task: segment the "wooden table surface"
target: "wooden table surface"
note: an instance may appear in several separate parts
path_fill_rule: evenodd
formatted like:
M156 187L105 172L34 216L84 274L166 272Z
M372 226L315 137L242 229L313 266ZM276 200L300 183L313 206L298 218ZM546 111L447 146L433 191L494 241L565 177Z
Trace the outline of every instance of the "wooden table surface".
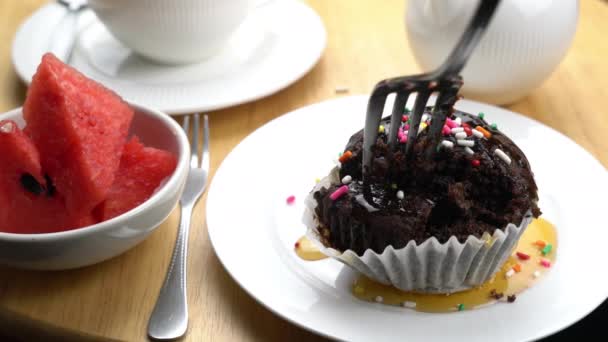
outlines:
M176 234L177 211L143 243L120 257L83 269L58 272L37 272L0 268L0 332L27 338L36 335L136 341L146 340L146 324L165 274ZM262 100L210 113L212 170L216 170L229 151L247 135L270 120L299 107L339 96L334 91L337 86L347 86L351 93L367 93L377 80L392 76L419 72L408 45L403 26L404 0L382 0L382 7L371 1L331 0L309 0L310 4L322 17L328 31L328 46L320 62L303 78L283 91ZM579 27L572 47L560 66L544 84L522 100L508 108L538 120L569 136L608 167L608 111L608 41L608 4L597 0L582 0ZM195 209L193 231L190 242L189 279L190 328L186 339L194 341L219 340L243 341L248 340L318 340L317 336L285 321L263 307L241 289L226 272L213 252L205 229L205 197ZM4 1L0 4L0 112L20 106L24 99L26 89L16 75L10 61L11 41L19 23L46 1L40 0Z

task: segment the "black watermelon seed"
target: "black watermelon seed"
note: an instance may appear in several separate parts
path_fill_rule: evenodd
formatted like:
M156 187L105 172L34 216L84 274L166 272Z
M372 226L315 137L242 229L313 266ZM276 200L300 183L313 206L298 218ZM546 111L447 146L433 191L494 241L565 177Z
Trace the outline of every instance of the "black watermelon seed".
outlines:
M47 197L52 197L56 193L56 189L53 183L51 178L46 174L44 175L46 182L46 193Z
M44 190L42 186L33 176L28 173L25 173L21 175L20 181L25 190L30 192L36 195L40 195Z

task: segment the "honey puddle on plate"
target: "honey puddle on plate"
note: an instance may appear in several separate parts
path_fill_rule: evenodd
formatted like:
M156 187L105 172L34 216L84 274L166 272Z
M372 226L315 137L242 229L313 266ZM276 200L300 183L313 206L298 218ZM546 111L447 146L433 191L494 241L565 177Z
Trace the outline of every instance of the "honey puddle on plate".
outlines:
M305 236L303 236L296 242L294 247L296 253L301 259L309 261L314 261L324 259L328 257L321 253L317 247Z
M378 283L364 276L359 276L352 288L353 295L362 300L380 302L387 305L394 305L403 306L425 312L447 312L472 309L482 307L500 301L508 301L508 297L518 294L537 283L550 268L541 265L542 258L550 262L552 267L555 260L557 241L556 230L550 222L541 218L534 220L526 229L512 255L492 279L477 288L448 295L442 294L425 294L410 292L405 292L391 286ZM299 239L295 249L298 256L305 260L319 260L325 258L309 240L304 237ZM539 240L553 247L544 255L542 245L536 244ZM516 252L524 253L530 256L529 260L522 260L516 256ZM508 278L506 273L513 269L513 275ZM514 268L518 268L517 263L521 271L515 272ZM500 299L495 298L503 294Z

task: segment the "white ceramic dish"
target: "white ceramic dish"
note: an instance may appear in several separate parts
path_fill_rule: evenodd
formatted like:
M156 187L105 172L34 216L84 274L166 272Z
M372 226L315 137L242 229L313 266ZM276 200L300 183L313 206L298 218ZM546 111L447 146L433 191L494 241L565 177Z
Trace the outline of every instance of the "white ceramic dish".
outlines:
M87 227L63 232L42 234L24 234L0 233L0 264L21 268L45 270L54 270L75 268L94 264L121 254L141 242L165 220L176 205L181 195L189 168L189 159L190 151L188 139L179 125L164 113L132 104L135 111L130 133L136 134L145 145L168 150L178 157L177 167L173 174L157 192L141 205L113 219ZM0 120L13 119L21 126L23 122L21 108L0 115Z
M276 0L254 10L246 19L219 53L200 63L182 66L171 66L154 63L134 55L114 38L92 12L85 12L81 17L79 38L70 64L89 77L98 81L130 101L161 110L169 114L179 114L198 111L208 111L232 106L265 97L286 87L300 78L314 66L321 56L326 44L326 34L324 26L318 15L303 2L292 0ZM17 73L24 82L29 83L44 53L48 48L52 30L62 18L64 10L60 5L52 3L41 8L23 23L17 32L12 47L12 61Z
M590 154L563 135L535 121L501 108L466 100L457 102L457 108L474 113L482 111L519 145L529 158L540 189L540 205L545 217L557 226L559 245L556 263L539 284L521 294L514 304L499 304L480 309L446 314L426 314L403 308L359 301L352 296L349 289L355 276L354 272L337 261L328 259L315 262L301 261L293 252L293 243L306 232L301 220L304 198L314 185L314 179L326 175L351 134L363 126L367 97L359 96L332 100L300 109L272 121L249 136L228 155L216 173L209 190L207 205L207 220L209 235L217 255L232 277L250 294L268 308L291 322L326 336L349 341L467 341L521 341L537 339L562 329L582 318L599 305L608 295L608 274L602 271L605 258L605 246L608 236L604 217L605 195L608 191L608 172ZM296 195L296 205L286 206L285 199L291 194Z

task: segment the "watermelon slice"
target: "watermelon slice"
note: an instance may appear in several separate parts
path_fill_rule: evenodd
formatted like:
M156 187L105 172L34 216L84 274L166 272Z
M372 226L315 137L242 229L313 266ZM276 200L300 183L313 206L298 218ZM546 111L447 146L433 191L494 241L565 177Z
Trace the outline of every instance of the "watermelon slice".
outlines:
M89 225L95 223L93 216L87 213L83 215L68 214L63 200L60 195L55 192L49 178L42 175L39 153L30 138L22 132L13 121L0 121L0 231L15 233L43 233L60 231Z
M0 154L2 157L0 164L0 230L4 229L11 211L9 208L12 204L13 199L11 195L15 192L14 185L23 183L30 189L30 193L25 193L30 198L36 196L32 193L41 193L46 184L41 171L39 154L32 142L18 127L16 123L12 121L0 121ZM24 191L23 187L19 187L19 192Z
M22 173L26 173L33 177L38 183L44 185L45 181L42 173L38 151L28 136L27 137L14 121L6 120L0 122L0 151L2 151L2 162L0 165L0 170L14 170Z
M110 190L105 201L96 209L96 216L100 221L104 221L113 218L134 208L142 203L150 197L160 185L163 180L172 174L176 167L177 162L175 156L169 152L149 147L145 147L136 136L125 145L115 181Z
M51 54L45 54L31 83L24 106L23 112L27 125L26 131L31 137L39 152L42 168L53 180L58 192L64 196L67 208L72 213L90 212L96 206L104 200L114 181L115 174L118 169L122 151L133 115L133 110L116 94L63 63Z

